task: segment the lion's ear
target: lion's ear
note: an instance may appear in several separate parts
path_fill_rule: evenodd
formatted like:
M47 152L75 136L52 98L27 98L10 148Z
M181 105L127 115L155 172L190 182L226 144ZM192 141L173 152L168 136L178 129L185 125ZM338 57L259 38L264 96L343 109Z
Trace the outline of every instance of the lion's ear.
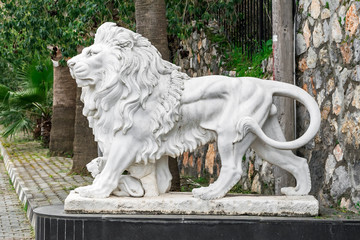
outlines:
M122 47L120 48L125 48L127 47L131 49L132 47L133 49L134 44L133 42L128 40L129 41L120 41L118 42L118 46Z

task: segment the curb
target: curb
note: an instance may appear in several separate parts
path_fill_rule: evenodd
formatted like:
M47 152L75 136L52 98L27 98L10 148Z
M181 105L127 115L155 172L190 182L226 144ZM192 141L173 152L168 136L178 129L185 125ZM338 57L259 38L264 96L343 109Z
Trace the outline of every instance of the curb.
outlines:
M23 206L27 208L26 213L26 215L32 227L35 228L36 221L36 217L34 214L35 205L32 201L33 196L30 192L30 191L25 185L24 181L23 181L18 173L17 169L14 165L9 156L5 148L0 141L0 151L4 161L6 169L13 184L15 190Z

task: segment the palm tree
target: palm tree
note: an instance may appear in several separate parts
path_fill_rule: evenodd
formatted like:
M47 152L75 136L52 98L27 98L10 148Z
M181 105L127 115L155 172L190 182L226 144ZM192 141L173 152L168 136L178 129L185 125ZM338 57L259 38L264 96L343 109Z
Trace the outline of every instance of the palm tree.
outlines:
M158 49L164 59L169 61L170 56L169 52L167 34L167 28L166 9L165 0L151 0L153 1L145 0L136 0L135 5L136 32L137 32L149 39L152 44Z
M51 93L53 81L53 76L52 63L50 59L44 60L37 56L34 59L29 65L23 65L16 69L16 80L23 83L23 84L18 91L12 91L7 87L3 85L0 85L0 98L1 102L0 107L0 123L5 127L2 132L3 137L10 137L19 132L23 131L28 133L33 132L35 137L41 137L45 146L48 145L49 136L51 125Z
M57 65L59 66L54 66L53 105L52 125L50 137L50 142L49 149L51 155L65 155L72 154L73 150L74 130L75 115L76 103L76 94L77 88L76 83L72 77L71 78L70 72L67 66ZM57 50L54 60L60 60L62 56L59 50Z
M76 110L74 132L73 155L73 163L71 172L79 174L80 173L87 173L85 165L98 156L97 145L94 139L94 136L88 122L87 118L82 114L83 104L80 99L81 92L81 88L77 88Z

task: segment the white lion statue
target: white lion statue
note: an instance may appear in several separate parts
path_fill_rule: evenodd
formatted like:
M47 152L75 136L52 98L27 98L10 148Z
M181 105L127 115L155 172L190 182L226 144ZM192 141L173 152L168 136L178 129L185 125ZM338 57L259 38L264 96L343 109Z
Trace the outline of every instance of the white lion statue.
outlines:
M155 196L168 191L171 184L171 175L168 168L168 156L176 157L187 151L193 151L199 146L212 141L217 141L222 167L218 178L212 185L192 190L194 196L203 199L215 199L223 197L239 180L242 174L241 161L246 150L251 146L259 156L289 172L295 177L297 183L296 187L283 188L282 193L288 195L305 195L309 193L311 184L307 160L294 155L291 150L303 146L314 137L320 126L320 114L317 104L311 96L299 87L279 82L246 77L240 78L232 78L225 76L210 76L190 78L184 73L180 72L178 67L162 59L160 54L148 40L139 34L118 26L114 23L103 23L96 32L94 44L83 49L82 53L67 61L71 72L82 92L81 99L84 103L83 113L87 118L103 156L95 159L87 166L95 178L91 185L75 189L82 197L104 198L112 194L119 196ZM273 95L292 97L306 106L312 120L304 135L293 141L286 142L277 119L277 110L273 102Z

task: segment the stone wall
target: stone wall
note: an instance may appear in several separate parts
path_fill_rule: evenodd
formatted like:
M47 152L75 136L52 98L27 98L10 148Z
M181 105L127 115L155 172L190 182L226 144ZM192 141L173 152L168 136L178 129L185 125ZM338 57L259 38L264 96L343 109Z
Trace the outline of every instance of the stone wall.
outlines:
M215 21L206 26L206 29L194 30L188 39L180 41L179 45L175 54L174 63L181 67L181 71L186 72L191 77L196 77L217 74L223 74L223 69L220 65L223 56L220 53L218 43L212 43L205 32L211 32L211 34L219 34L219 28ZM200 147L192 153L186 153L179 157L179 164L180 174L184 176L201 177L209 178L212 182L217 177L221 166L219 155L217 152L217 148L216 143L212 143Z
M300 0L297 9L296 49L297 57L297 84L303 88L315 98L320 106L322 119L320 131L314 140L298 152L308 158L312 177L312 193L318 197L322 205L343 207L353 210L355 205L360 202L360 152L359 148L360 142L360 35L359 23L360 2L355 0ZM298 135L302 134L306 129L310 120L308 115L302 106L297 107L297 123Z
M206 25L206 29L194 30L188 39L180 41L177 51L175 55L174 63L180 66L183 72L186 72L190 77L204 76L214 74L224 74L224 69L220 66L223 59L223 55L219 49L219 44L211 41L205 32L209 34L215 35L220 33L219 27L215 21L213 21ZM193 24L195 28L195 21Z
M311 194L315 195L323 206L343 207L356 212L356 205L360 203L360 82L360 1L354 0L300 0L297 5L296 24L296 40L297 84L313 96L320 106L322 120L321 129L313 141L297 151L298 155L307 158L309 163L312 181L312 187ZM234 75L234 72L226 72L219 63L223 62L223 56L217 43L211 42L206 33L219 33L216 23L210 23L205 30L194 31L189 39L180 42L180 46L176 52L175 63L181 66L183 71L192 77L214 74ZM179 158L179 165L182 175L201 177L206 177L214 181L218 175L221 165L216 144L212 143L205 146L199 147L194 153L186 153ZM274 180L271 165L257 157L250 149L243 158L243 176L240 182L244 190L261 193L274 194ZM297 105L297 133L298 137L304 133L310 121L308 114L302 105ZM264 71L272 71L272 58L264 62Z
M211 41L209 35L221 34L216 22L210 22L205 29L195 30L187 40L180 41L179 45L175 54L174 63L181 66L182 71L187 73L191 77L203 76L215 74L235 76L236 72L232 71L226 71L221 64L226 60L223 55L218 43ZM212 182L216 179L219 173L221 166L220 158L217 149L216 143L211 143L200 147L195 151L191 153L186 153L179 158L179 166L181 175L185 176L200 177L207 178ZM248 191L267 194L270 195L274 193L274 179L272 173L272 168L271 164L264 162L252 151L248 150L244 157L241 159L243 167L243 175L240 182L242 191ZM272 58L263 62L263 72L267 71L271 76L272 72Z

